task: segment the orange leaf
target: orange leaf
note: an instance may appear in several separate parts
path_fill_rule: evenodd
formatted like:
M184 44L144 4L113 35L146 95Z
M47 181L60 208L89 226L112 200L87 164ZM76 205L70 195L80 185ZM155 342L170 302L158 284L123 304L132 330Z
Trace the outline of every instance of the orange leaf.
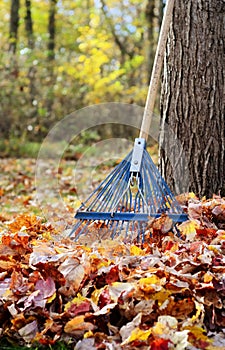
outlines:
M169 345L169 340L164 340L166 339L157 338L159 339L155 339L151 344L150 350L168 350L169 348L168 343Z
M82 336L86 331L90 331L94 330L95 326L91 323L89 322L85 322L85 317L84 315L80 315L75 317L66 323L65 327L64 328L65 333L67 333L76 336Z
M18 216L17 216L15 220L11 223L8 226L11 232L17 232L21 230L24 227L29 230L30 229L34 229L35 226L41 222L39 221L35 215L30 215L22 214Z

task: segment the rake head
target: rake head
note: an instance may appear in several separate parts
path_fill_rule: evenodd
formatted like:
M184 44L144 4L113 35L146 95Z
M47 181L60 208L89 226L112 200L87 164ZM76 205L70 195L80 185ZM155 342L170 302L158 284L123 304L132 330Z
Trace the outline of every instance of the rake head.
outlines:
M182 209L159 172L145 148L145 141L142 139L136 139L134 149L114 169L100 184L78 210L75 216L76 222L70 234L77 241L81 235L98 231L102 239L106 235L114 239L117 235L121 235L125 240L134 235L138 241L144 241L145 235L150 218L159 218L164 212L175 222L181 222L187 220L187 215L183 213Z

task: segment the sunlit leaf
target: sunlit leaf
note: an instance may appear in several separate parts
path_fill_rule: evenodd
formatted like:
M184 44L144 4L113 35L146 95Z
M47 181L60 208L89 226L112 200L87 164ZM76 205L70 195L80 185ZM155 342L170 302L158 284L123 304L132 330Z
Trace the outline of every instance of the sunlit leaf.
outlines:
M77 316L67 322L64 328L65 333L71 334L71 335L75 336L79 336L84 335L85 332L91 331L95 329L95 327L92 323L88 322L85 321L85 318L82 314L81 316Z

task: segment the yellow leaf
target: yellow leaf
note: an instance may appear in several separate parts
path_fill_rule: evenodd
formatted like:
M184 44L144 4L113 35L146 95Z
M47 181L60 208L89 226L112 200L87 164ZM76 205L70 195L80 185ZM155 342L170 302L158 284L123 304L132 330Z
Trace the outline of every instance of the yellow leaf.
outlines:
M204 315L204 306L196 301L195 302L195 306L197 310L196 315L193 315L191 319L191 320L194 324L195 321L199 321L200 316L203 315Z
M218 254L219 251L218 250L215 246L211 245L208 245L208 249L211 251L212 251L216 254Z
M195 199L196 198L196 194L195 196L194 192L190 192L188 195L188 198L192 199L191 198Z
M139 282L140 288L142 290L147 293L154 293L159 288L161 288L161 283L166 281L164 280L166 279L161 279L155 275L152 275L152 276L144 278L141 278Z
M196 229L200 227L199 226L195 221L193 221L190 220L185 222L180 225L179 224L179 229L183 235L184 235L190 238L194 238L196 234Z
M86 50L88 46L89 45L85 42L81 42L83 43L79 44L79 49L82 51Z
M90 330L84 334L83 338L88 338L93 336L93 332Z
M165 326L159 322L158 321L152 329L152 332L155 337L159 337L160 335L165 334Z
M130 336L121 344L124 345L125 345L132 342L136 340L142 341L146 341L149 337L151 334L151 329L149 330L142 330L138 327L134 329L133 330Z
M152 275L152 276L144 278L141 278L139 281L140 284L143 285L158 284L160 284L160 278L155 275Z
M207 273L205 273L204 278L204 283L208 283L212 281L213 277L211 274Z
M151 297L153 300L157 300L158 301L158 305L161 306L169 297L173 292L174 291L165 290L163 287L160 291L152 295Z
M97 269L100 269L102 267L106 267L110 265L111 263L111 261L109 260L101 260L101 262L97 265Z
M80 55L78 59L78 61L82 63L83 62L86 60L86 56L84 55Z
M50 232L44 232L42 236L43 238L50 241L51 240L53 240L53 237L52 237Z
M196 338L196 339L204 341L210 342L210 340L205 334L204 335L205 331L203 328L196 326L192 326L194 327L186 327L184 328L190 331L188 332L191 332Z
M94 27L92 28L97 28L99 26L100 22L100 16L97 15L93 13L90 15L91 20L90 22L90 26Z
M145 252L140 248L134 245L130 247L130 251L131 255L138 256L146 255L145 254Z
M140 328L133 330L133 332L131 334L130 338L130 342L135 341L133 340L137 340L146 341L147 340L151 333L151 329L149 330L142 330Z
M64 310L66 311L74 304L79 305L83 302L87 300L85 297L83 297L79 292L77 295L77 297L76 297L71 301L65 304Z
M99 298L99 297L103 290L106 289L106 286L104 287L103 288L94 290L91 295L91 299L97 306Z
M54 292L54 294L50 297L47 299L47 303L51 303L56 297L56 292Z

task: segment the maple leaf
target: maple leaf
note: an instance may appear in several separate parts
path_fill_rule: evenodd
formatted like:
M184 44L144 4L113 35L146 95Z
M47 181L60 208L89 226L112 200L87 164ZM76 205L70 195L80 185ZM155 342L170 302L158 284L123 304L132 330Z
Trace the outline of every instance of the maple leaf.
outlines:
M25 309L26 309L32 306L33 308L39 307L44 308L49 300L52 301L52 297L54 296L55 298L56 287L55 289L55 284L52 278L50 277L49 277L45 280L38 280L36 283L34 292L31 293L27 298L24 303L24 305Z
M66 283L65 287L69 287L71 291L78 291L80 287L81 283L85 277L90 271L90 266L87 258L86 262L83 258L82 262L82 264L80 259L74 256L73 256L66 258L63 263L62 262L58 268L58 271L63 275L66 281Z
M65 327L64 328L65 333L67 333L74 336L79 338L79 337L83 336L85 332L89 331L93 331L95 328L95 327L92 323L88 322L85 321L85 317L84 315L80 315L75 317L66 323Z
M25 293L28 289L29 288L28 284L26 280L23 276L23 275L20 271L18 272L15 270L14 270L11 276L11 278L10 289L15 293L17 292L19 294Z
M190 220L179 225L179 230L186 240L191 241L193 241L195 239L196 233L196 229L199 228L199 224L196 221Z
M68 310L68 313L73 317L80 314L84 314L89 311L91 310L91 305L89 301L87 300L88 301L84 301L78 305L74 304L72 304Z
M104 287L99 295L98 300L98 306L101 308L108 304L110 304L112 300L110 295L108 287Z
M107 284L111 285L114 282L118 281L119 277L119 271L118 266L113 266L110 270L106 275L106 278L105 279Z
M91 303L90 300L84 297L79 293L78 292L77 296L70 301L65 305L64 310L69 313L73 315L71 316L76 316L77 313L89 311L91 307Z

